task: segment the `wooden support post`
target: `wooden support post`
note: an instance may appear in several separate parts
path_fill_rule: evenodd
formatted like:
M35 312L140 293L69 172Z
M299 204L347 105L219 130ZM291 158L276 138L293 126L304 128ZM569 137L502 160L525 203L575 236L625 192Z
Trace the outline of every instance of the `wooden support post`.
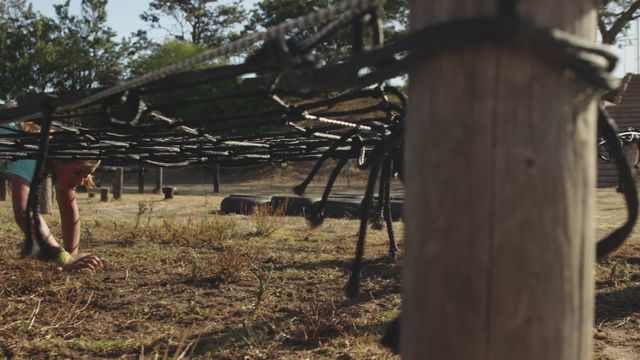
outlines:
M41 189L40 200L40 212L43 214L52 214L52 205L53 197L52 195L53 191L52 180L51 176L47 176L42 183Z
M163 168L161 167L157 167L156 170L156 186L153 192L156 194L157 194L161 193L163 186Z
M144 194L144 175L145 169L143 165L140 165L138 171L138 193L140 194Z
M214 164L213 169L213 192L215 193L219 193L220 177L220 165L218 164Z
M166 186L168 187L163 187L164 198L165 200L170 199L171 199L174 197L174 193L175 189L174 187Z
M592 351L594 246L596 130L594 94L565 70L557 69L536 58L535 53L520 53L479 44L460 50L444 52L412 67L409 73L409 103L405 153L406 197L406 252L403 271L403 314L400 346L403 359L491 360L590 359ZM572 32L591 41L595 38L596 10L593 0L519 0L517 12L537 24ZM496 1L452 0L411 0L411 29L466 17L496 14Z
M638 170L635 166L635 165L638 161L640 158L640 152L638 148L635 144L630 145L632 146L626 146L625 149L625 154L634 180L637 179Z
M5 201L7 200L8 188L8 182L4 177L0 177L0 201Z
M117 167L116 170L114 179L113 190L113 197L115 200L119 200L122 196L123 192L123 174L124 172L122 167Z
M109 189L107 188L101 188L101 197L100 201L103 202L108 202L109 200Z

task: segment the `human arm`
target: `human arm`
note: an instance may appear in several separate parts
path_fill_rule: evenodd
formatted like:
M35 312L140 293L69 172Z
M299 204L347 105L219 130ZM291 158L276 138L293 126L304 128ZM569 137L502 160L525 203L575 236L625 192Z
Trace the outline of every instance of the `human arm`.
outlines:
M10 177L12 196L12 202L15 221L23 232L25 232L26 221L27 217L27 207L30 185L27 181L20 177L14 175ZM69 236L69 248L65 240L65 247L71 254L62 268L66 271L94 271L102 266L100 259L91 254L79 254L77 250L78 241L75 242L75 249L73 249L73 236ZM43 234L44 241L54 248L60 248L60 246L51 232L44 219L40 216L41 233ZM79 222L78 229L77 239L79 240Z
M60 214L63 241L65 249L72 255L77 254L80 240L80 218L76 200L76 193L74 188L64 188L61 186L56 185L55 189L56 193L56 198Z

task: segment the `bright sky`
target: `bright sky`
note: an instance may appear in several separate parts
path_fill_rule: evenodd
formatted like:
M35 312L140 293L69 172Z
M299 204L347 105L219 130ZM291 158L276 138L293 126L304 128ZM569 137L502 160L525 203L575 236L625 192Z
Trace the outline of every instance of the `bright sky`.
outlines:
M619 37L615 46L619 49L619 54L621 61L616 69L615 74L619 76L624 76L627 72L636 73L640 73L640 33L639 20L635 20L631 25L630 29L624 35Z
M148 8L149 0L109 0L107 6L107 24L118 34L118 38L128 36L132 33L140 29L148 29L147 25L138 16ZM34 9L47 16L54 18L55 14L53 7L54 4L62 4L65 0L30 0ZM160 41L166 36L166 32L161 30L155 30L148 34L154 39ZM81 0L71 0L71 12L75 14L79 14ZM252 6L258 0L243 0L243 4L248 8Z

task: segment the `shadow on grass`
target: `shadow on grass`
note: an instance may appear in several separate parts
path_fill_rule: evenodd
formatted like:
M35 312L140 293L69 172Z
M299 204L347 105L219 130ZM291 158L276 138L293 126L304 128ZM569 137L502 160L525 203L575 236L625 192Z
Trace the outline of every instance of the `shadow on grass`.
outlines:
M640 265L640 257L629 257L624 259L626 262L627 263L631 265Z
M600 323L604 321L613 321L623 319L633 314L640 312L640 286L636 285L601 293L596 295L596 323Z
M354 336L364 333L371 334L381 338L389 322L383 321L356 327L329 321L315 328L310 328L308 324L298 323L296 327L290 329L291 325L305 315L301 312L291 312L277 318L257 321L249 325L245 324L241 326L228 326L219 330L210 331L199 334L194 334L194 338L198 339L193 352L195 356L211 356L231 350L247 350L258 347L262 348L277 347L285 348L292 351L300 351L311 350L336 338Z
M380 257L363 261L362 270L363 279L365 274L367 274L379 277L390 278L399 277L400 267L400 261L395 260L388 256L382 256ZM279 265L278 270L294 269L304 271L313 271L317 270L338 268L346 273L350 273L353 261L351 260L324 260L326 261L308 262L288 264Z

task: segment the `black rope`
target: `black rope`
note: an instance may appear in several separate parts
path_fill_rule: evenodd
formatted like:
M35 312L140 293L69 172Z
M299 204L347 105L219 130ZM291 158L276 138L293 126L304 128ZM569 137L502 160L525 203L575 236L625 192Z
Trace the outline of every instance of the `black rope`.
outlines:
M636 222L638 214L638 207L637 190L625 156L620 145L619 139L611 122L601 103L598 109L598 126L599 132L606 142L607 146L616 165L618 171L626 205L628 214L626 222L620 227L601 240L597 244L597 258L602 258L607 256L621 246L631 232Z
M55 260L63 249L60 247L53 247L45 240L50 234L44 233L41 221L40 208L40 197L41 185L46 176L45 167L49 142L49 133L51 128L52 116L55 110L53 103L54 97L49 96L44 98L42 108L44 119L40 133L40 146L35 168L29 191L25 221L25 239L22 250L22 256L31 256L34 250L34 237L39 250L36 255L39 259L46 260Z

